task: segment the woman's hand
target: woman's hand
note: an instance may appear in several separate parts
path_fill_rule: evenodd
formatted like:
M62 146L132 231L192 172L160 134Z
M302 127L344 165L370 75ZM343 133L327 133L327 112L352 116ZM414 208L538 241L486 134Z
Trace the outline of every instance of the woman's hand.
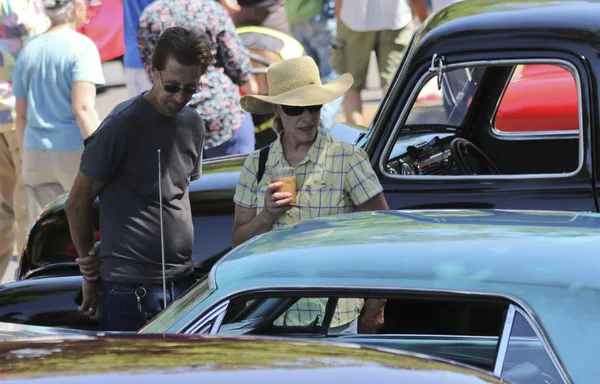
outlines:
M290 204L292 200L292 195L288 192L279 192L279 189L283 186L283 182L276 182L269 185L265 193L264 204L264 208L262 212L267 218L273 222L275 222L280 215L293 207Z

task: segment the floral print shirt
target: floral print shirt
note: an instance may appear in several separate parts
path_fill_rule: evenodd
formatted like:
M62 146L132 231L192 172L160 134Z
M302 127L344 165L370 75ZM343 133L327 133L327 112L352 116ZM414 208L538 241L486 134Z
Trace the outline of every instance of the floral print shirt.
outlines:
M152 52L160 35L165 29L175 26L200 29L208 35L213 45L213 60L207 71L202 77L202 91L195 95L188 105L196 110L204 120L206 129L205 149L215 147L229 140L242 123L244 113L240 104L239 86L245 84L249 79L251 72L251 64L248 54L236 32L233 22L225 9L215 0L157 0L146 7L141 16L138 31L138 39L141 59L145 69L150 70Z

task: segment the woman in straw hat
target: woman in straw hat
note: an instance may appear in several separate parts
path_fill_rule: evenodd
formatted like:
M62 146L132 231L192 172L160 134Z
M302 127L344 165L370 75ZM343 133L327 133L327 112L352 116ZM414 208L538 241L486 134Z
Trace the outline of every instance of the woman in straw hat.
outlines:
M250 154L244 164L234 198L235 205L235 218L233 230L233 247L238 245L257 235L279 227L319 217L356 211L387 210L388 206L381 186L365 152L359 148L336 139L320 125L320 112L322 105L343 96L353 83L351 74L345 74L325 85L321 83L318 67L312 58L304 56L272 64L267 70L268 95L248 95L241 99L242 108L253 114L275 113L273 128L278 133L278 139L270 145L263 174L259 176L259 151ZM292 205L292 194L280 191L284 183L271 181L270 172L283 167L295 168L296 188L295 204ZM348 308L348 313L360 312L360 308Z

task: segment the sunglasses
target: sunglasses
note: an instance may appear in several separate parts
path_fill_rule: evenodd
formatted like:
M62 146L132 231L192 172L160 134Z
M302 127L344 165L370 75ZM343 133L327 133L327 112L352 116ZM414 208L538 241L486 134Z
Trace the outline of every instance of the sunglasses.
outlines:
M298 116L302 114L306 109L310 112L317 112L321 110L322 106L323 105L303 106L289 106L281 105L281 107L285 114L289 116Z
M202 89L202 85L200 82L195 88L189 87L182 87L173 85L165 84L164 83L161 72L159 70L159 76L164 90L169 93L177 93L182 90L185 94L189 95L193 95L201 91Z

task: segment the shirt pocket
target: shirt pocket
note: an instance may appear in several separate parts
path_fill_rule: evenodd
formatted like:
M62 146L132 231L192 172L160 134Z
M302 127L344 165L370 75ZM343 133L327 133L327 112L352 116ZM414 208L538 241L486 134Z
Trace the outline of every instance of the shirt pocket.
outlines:
M339 187L325 179L313 179L304 184L299 193L300 207L316 208L320 208L321 213L319 216L337 213L337 209L344 207L344 192L341 186Z

